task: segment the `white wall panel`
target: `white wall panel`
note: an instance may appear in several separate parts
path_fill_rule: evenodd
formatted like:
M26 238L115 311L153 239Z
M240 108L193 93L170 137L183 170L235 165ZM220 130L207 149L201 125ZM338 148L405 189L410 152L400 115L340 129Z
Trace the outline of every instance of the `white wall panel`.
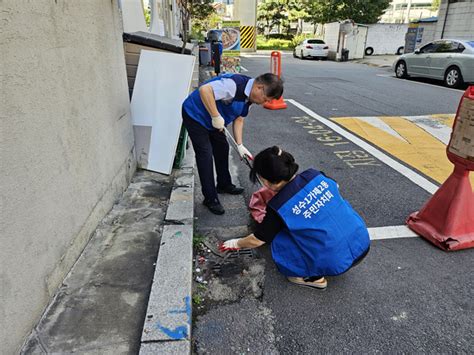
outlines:
M182 122L181 113L181 106L189 92L195 57L190 55L184 55L171 53L142 50L140 57L131 105L132 118L135 129L135 137L137 149L137 155L139 163L142 168L167 174L171 172L172 167ZM151 133L137 134L138 131L150 132L143 127L151 127ZM143 142L142 139L149 139L149 142Z

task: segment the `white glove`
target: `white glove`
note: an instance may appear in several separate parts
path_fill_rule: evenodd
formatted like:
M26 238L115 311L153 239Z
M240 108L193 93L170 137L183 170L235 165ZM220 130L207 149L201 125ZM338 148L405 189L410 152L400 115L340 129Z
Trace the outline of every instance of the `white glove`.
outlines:
M253 157L249 150L242 144L241 144L237 146L239 154L242 160L245 156L246 156L252 160L253 160Z
M212 126L217 129L220 130L224 129L225 125L225 122L222 116L220 115L212 117Z
M241 239L239 238L235 239L231 239L224 242L223 247L226 249L240 249L239 245L238 247L238 241Z

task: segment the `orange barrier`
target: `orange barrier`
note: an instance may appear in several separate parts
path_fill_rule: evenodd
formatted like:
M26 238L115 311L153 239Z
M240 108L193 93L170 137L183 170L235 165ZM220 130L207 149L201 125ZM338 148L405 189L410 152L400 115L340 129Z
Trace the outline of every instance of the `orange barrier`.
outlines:
M273 51L270 58L271 72L276 75L280 78L281 76L281 53L277 51ZM276 100L275 99L270 101L269 103L265 103L263 106L268 109L274 110L287 108L287 104L284 101L283 96Z
M466 91L459 105L449 143L447 147L447 156L454 165L454 171L420 211L412 213L407 220L408 227L443 250L451 251L470 248L474 247L474 195L469 178L469 172L474 170L474 159L472 147L472 140L474 136L474 129L471 122L474 115L474 86L470 86Z

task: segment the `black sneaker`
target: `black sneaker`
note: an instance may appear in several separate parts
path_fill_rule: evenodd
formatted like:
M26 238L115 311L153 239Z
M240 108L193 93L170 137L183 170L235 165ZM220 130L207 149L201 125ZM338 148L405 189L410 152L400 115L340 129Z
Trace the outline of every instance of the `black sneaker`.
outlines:
M218 187L217 188L217 192L221 194L225 193L233 195L243 194L244 189L240 187L236 187L236 186L232 184L224 188Z
M217 201L206 201L206 199L203 203L211 212L217 215L221 215L225 213L225 211L222 205Z

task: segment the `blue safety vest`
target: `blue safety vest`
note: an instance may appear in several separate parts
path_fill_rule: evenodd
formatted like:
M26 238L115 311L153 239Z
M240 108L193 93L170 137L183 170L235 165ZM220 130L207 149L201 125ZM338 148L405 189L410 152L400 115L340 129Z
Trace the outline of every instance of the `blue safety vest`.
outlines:
M244 92L247 84L251 78L247 76L238 74L223 74L223 75L213 78L204 83L203 85L212 81L219 80L222 78L231 78L236 84L237 88L235 97L230 103L226 103L221 100L216 101L217 108L219 112L224 119L226 126L240 116L246 117L248 114L250 103ZM183 107L188 115L209 130L214 130L211 117L204 105L201 99L198 88L195 91L191 93L183 103Z
M367 252L370 245L370 241L368 231L363 220L341 196L336 182L313 169L308 169L297 176L269 201L268 205L277 212L286 225L275 237L271 244L272 256L280 272L287 276L307 277L314 276L331 276L340 274L346 271L361 257Z

